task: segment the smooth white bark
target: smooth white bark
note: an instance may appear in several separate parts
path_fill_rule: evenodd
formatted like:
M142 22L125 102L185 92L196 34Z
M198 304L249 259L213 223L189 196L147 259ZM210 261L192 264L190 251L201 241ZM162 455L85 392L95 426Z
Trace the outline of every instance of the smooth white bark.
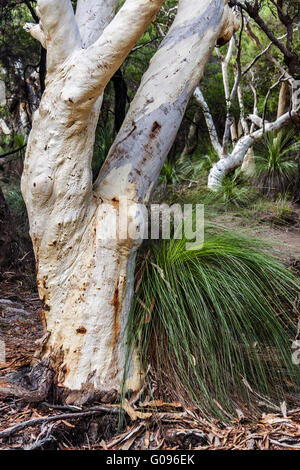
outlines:
M197 87L195 90L194 95L195 98L200 105L202 109L206 123L210 138L212 144L219 158L222 158L222 147L220 144L215 125L207 103L204 97L200 88L201 87Z
M103 32L106 26L110 23L114 16L118 1L116 0L78 0L77 3L76 13L75 17L79 28L82 40L82 45L85 49L97 41Z
M50 67L47 78L47 87L35 116L28 144L22 180L22 191L28 210L31 235L36 256L39 293L45 305L45 322L50 336L42 351L41 358L49 358L57 376L57 384L70 391L68 401L82 401L95 392L120 389L125 361L125 327L132 299L135 255L140 242L129 237L112 236L114 215L122 215L120 207L122 197L129 201L146 203L177 132L188 101L203 73L204 68L216 42L226 27L226 35L230 29L231 12L222 0L198 0L191 5L190 0L180 0L177 16L169 32L151 62L123 125L94 186L92 185L91 162L100 97L105 86L162 4L163 0L128 0L98 38L97 31L99 25L92 14L100 15L102 5L110 19L113 14L115 2L79 1L76 17L79 27L69 11L66 0L50 0L45 7L45 0L37 0L43 28L46 33ZM61 41L55 42L56 33L60 39L59 18L54 25L55 5L61 1L60 10L62 22L67 16L71 21L73 46L67 51ZM139 386L140 372L133 360L127 387L135 390ZM142 223L141 214L134 212L129 223L136 227Z
M224 176L231 170L239 166L243 163L244 158L250 148L264 137L264 135L271 132L275 132L281 129L290 122L291 117L291 113L286 113L274 122L265 124L265 129L260 129L248 135L246 135L240 139L231 154L214 164L209 174L208 183L208 189L217 190ZM296 117L297 112L292 112L292 116Z

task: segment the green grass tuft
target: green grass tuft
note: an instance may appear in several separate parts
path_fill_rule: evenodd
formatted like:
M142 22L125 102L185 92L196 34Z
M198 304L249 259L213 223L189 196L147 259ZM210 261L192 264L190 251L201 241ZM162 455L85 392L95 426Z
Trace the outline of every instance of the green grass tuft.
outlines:
M248 183L240 169L237 169L232 175L228 175L224 177L217 191L215 192L211 192L206 199L206 203L218 204L226 208L233 207L245 207L251 204L257 195L257 191L252 187Z
M206 228L206 236L204 246L196 251L186 251L184 240L163 241L158 245L152 245L149 256L140 261L137 277L137 292L128 324L128 352L137 349L144 371L150 365L155 374L160 394L196 406L207 415L229 417L237 407L253 414L257 409L257 395L278 404L291 393L292 385L298 383L299 370L292 363L291 341L296 337L296 329L292 317L294 301L299 292L299 283L291 273L268 254L262 242L214 227Z
M296 155L300 145L300 142L295 140L295 133L292 131L279 133L278 135L272 133L268 134L260 146L258 147L259 155L255 157L256 165L256 176L258 184L264 194L274 197L279 193L284 195L290 188L294 181L297 169Z

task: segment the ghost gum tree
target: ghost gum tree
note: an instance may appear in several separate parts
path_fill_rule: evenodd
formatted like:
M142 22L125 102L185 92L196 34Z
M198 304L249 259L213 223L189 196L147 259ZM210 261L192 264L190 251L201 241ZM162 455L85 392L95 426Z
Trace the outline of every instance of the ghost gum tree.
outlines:
M271 44L266 48L262 47L262 52L242 71L239 55L240 43L238 44L236 58L237 67L232 88L230 90L228 66L233 55L234 45L233 37L230 42L226 58L217 50L218 57L221 58L224 89L224 94L226 99L227 113L223 138L220 142L214 121L209 107L200 87L196 87L194 95L202 110L207 127L211 143L219 159L210 170L208 181L208 189L217 190L224 177L228 172L241 165L243 170L251 172L250 164L254 164L254 155L253 146L267 134L271 132L278 132L298 117L299 107L299 95L300 81L295 80L268 51ZM250 72L252 67L258 60L265 55L281 73L280 79L271 85L266 97L263 115L259 116L257 105L257 88L249 81L254 97L253 113L245 117L245 111L241 81ZM268 122L264 117L269 96L272 90L281 84L281 90L279 94L277 118L272 122ZM233 101L238 98L240 113L240 128L238 133L232 114ZM291 102L290 109L286 111L286 97L288 86L291 91ZM231 137L232 148L229 152L229 141ZM247 27L251 31L250 26Z
M133 294L133 279L136 253L141 241L132 239L128 234L123 238L105 237L105 232L110 230L114 214L119 214L121 197L130 202L146 204L176 135L189 100L203 74L204 68L219 37L225 42L231 38L236 24L226 0L179 0L177 17L149 65L127 115L95 183L92 183L91 161L96 128L101 106L101 97L105 87L163 4L164 0L127 0L114 17L117 0L78 0L76 15L69 0L37 0L37 11L40 21L39 25L27 25L27 29L47 50L47 66L46 89L34 118L28 144L22 180L22 192L27 206L35 254L39 294L44 303L44 319L45 333L33 363L26 373L26 391L22 373L2 380L1 393L18 395L33 400L43 399L53 381L68 403L79 403L111 390L120 390L125 362L125 327ZM126 385L129 390L139 389L141 373L133 358ZM129 221L136 229L142 223L141 216L136 210Z
M258 0L244 1L230 0L228 5L238 8L243 21L248 38L253 41L261 52L246 69L242 72L240 60L240 50L241 44L238 45L237 58L237 71L231 93L228 88L228 62L233 54L230 46L226 58L221 57L227 108L227 113L225 129L222 145L220 144L211 115L210 111L200 89L196 90L196 97L202 108L209 132L211 141L219 157L219 161L213 165L208 178L208 187L213 190L217 190L225 175L235 168L243 164L244 170L253 159L253 154L251 150L255 144L261 140L268 133L273 132L277 133L286 126L292 122L299 125L300 93L300 59L296 49L298 42L294 40L297 33L300 9L299 1L293 1L272 0L270 3ZM250 127L245 118L241 82L242 78L250 71L252 66L262 57L266 57L275 67L280 74L279 80L271 86L267 94L263 116L259 117L254 96L254 113L248 116ZM232 153L228 152L228 144L232 122L231 108L236 96L238 97L243 134L237 142L232 139L233 148ZM279 101L277 119L272 122L266 122L265 115L267 100L270 92L281 84L281 91ZM266 7L273 16L278 19L278 23L286 30L286 34L278 38L273 30L264 21L262 13ZM271 42L266 49L262 44L250 26L250 20L258 27ZM281 61L270 53L271 46L275 46L282 57ZM290 109L285 111L285 106L287 87L290 91ZM233 38L230 43L233 45Z

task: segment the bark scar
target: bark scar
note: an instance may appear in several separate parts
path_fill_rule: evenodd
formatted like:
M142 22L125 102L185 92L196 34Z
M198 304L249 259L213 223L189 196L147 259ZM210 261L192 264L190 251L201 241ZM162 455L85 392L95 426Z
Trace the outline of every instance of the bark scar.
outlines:
M85 327L81 326L82 327L77 328L76 332L79 334L86 334L87 331Z
M113 345L114 347L117 342L120 332L119 310L120 308L120 300L119 295L120 297L119 286L119 279L118 282L114 292L113 301L112 299L112 304L114 308L114 328Z
M161 127L161 125L156 121L155 120L152 126L151 131L153 133L154 133L160 129Z

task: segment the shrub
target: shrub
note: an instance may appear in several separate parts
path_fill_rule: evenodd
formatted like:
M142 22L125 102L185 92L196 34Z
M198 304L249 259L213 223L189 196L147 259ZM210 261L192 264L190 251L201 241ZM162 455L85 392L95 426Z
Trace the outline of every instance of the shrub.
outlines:
M291 130L290 132L280 133L278 135L271 133L266 136L262 144L258 150L260 151L259 155L255 157L256 163L256 174L257 182L263 193L275 197L279 192L283 195L288 191L295 178L297 168L297 164L295 158L295 153L300 146L300 142L295 141L295 134Z

